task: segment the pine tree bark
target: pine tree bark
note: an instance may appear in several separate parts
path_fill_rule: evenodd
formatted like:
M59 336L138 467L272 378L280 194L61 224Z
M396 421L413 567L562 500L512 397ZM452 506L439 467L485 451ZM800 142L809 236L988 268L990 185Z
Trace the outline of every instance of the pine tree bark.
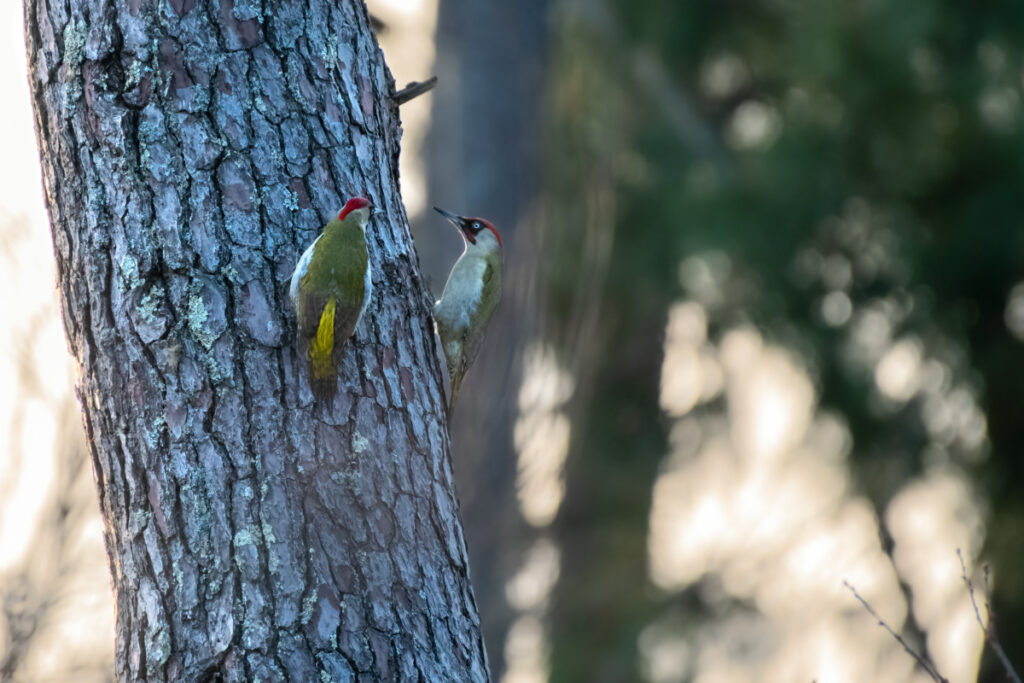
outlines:
M452 477L447 429L430 321L396 177L400 130L393 86L361 0L61 0L26 0L26 34L36 121L66 332L80 371L78 386L103 518L117 611L116 676L122 680L485 680L488 672ZM367 228L375 296L344 357L341 390L331 405L315 404L293 345L294 324L285 289L297 256L350 195L366 195L385 213Z

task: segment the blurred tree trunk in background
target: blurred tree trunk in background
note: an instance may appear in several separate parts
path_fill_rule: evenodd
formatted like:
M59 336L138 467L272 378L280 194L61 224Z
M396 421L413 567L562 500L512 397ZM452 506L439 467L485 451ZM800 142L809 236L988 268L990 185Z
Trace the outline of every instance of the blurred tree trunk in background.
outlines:
M521 377L523 348L533 339L544 301L538 300L538 272L542 262L539 204L542 178L542 110L546 96L545 89L548 1L540 0L512 3L481 3L470 0L441 0L437 26L437 72L441 77L433 98L432 128L426 144L430 162L429 202L462 214L483 216L495 223L503 238L506 275L502 301L490 326L484 346L459 397L452 423L456 467L472 564L492 669L497 674L504 670L503 645L512 614L505 598L505 583L517 567L532 536L516 506L516 456L512 434ZM418 233L417 247L437 297L461 245L456 233L430 211Z
M554 530L561 551L563 576L550 613L553 680L621 681L637 678L636 635L651 610L645 548L650 486L663 445L657 407L657 373L661 357L661 326L671 288L647 289L638 273L615 282L627 268L647 270L652 259L665 257L662 244L644 239L645 225L622 225L619 183L628 171L630 123L627 103L637 97L623 83L630 71L629 56L603 2L567 2L552 30L558 33L552 78L555 95L550 108L549 135L560 142L551 159L551 219L563 228L551 236L549 295L555 303L549 313L549 336L575 382L575 393L566 408L572 424L572 442L565 468L565 500ZM582 633L587 632L589 656L579 656ZM582 117L589 119L586 128L577 123Z
M116 675L123 680L352 680L358 673L375 680L484 680L486 663L454 491L438 366L397 184L398 111L388 98L394 87L360 2L221 3L219 12L193 1L115 3L28 3L26 27L36 124L56 254L66 333L80 372L78 387L103 516L117 611ZM330 405L315 405L295 355L286 286L297 255L350 195L364 194L386 213L367 230L377 295L343 359L343 389Z

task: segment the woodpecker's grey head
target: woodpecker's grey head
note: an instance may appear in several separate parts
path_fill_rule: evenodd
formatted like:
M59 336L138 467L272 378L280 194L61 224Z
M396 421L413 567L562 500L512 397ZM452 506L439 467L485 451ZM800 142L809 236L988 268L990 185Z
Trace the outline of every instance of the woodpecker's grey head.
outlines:
M459 229L467 244L467 248L477 248L489 251L502 249L500 236L494 225L482 218L460 216L435 206L434 209Z

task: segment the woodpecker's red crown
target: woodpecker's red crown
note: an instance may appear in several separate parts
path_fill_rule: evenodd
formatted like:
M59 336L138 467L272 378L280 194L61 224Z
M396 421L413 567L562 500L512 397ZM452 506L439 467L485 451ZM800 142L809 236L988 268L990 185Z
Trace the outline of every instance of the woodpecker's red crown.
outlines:
M355 210L365 208L372 208L372 203L364 197L354 197L349 199L345 206L339 214L337 220L344 220L348 214Z

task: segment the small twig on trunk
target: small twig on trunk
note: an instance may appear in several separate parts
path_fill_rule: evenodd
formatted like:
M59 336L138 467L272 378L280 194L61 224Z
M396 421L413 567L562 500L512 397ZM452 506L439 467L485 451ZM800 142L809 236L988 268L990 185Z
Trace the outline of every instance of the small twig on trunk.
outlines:
M934 664L910 647L908 643L885 622L875 611L871 606L856 590L850 583L844 580L843 585L850 590L853 595L876 621L881 626L900 644L907 653L911 655L932 679L938 683L950 683L947 679L940 674Z
M968 578L966 564L961 549L957 548L957 554L961 565L962 573L961 577L968 590L972 605L975 611L976 619L983 631L985 639L1002 663L1010 679L1016 683L1022 683L1021 679L1015 670L1009 658L1002 648L996 635L995 623L990 601L989 576L989 568L986 563L983 568L985 583L985 594L986 620L982 619L975 596L972 581Z
M392 96L392 100L399 106L429 91L435 87L438 80L437 76L433 76L425 81L419 82L415 81L408 83L406 87L398 91Z

